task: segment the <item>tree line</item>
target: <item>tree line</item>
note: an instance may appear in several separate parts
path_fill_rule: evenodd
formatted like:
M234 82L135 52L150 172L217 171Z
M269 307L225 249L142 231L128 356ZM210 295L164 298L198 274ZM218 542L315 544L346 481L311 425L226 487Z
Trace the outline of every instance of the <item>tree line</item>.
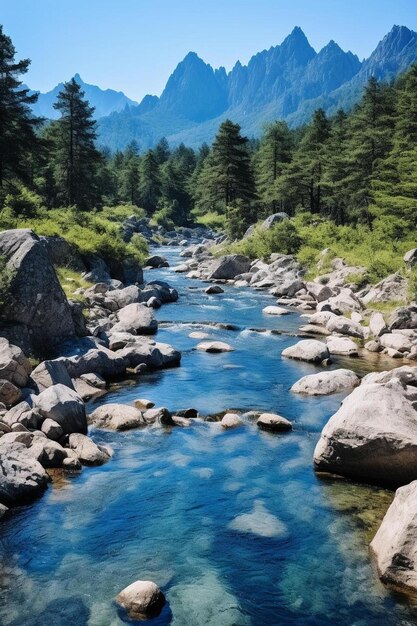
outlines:
M51 122L34 117L30 108L37 96L22 85L21 77L28 70L29 60L16 61L13 43L0 26L0 208L6 204L20 215L30 215L40 204L49 208L72 207L84 211L125 203L142 207L148 216L162 223L185 225L196 219L224 225L234 239L242 236L248 226L273 213L281 211L294 215L301 210L330 219L341 225L367 224L371 229L376 220L383 221L394 237L401 237L403 233L417 226L417 65L413 66L390 85L370 78L360 101L349 114L340 111L330 118L321 108L315 112L310 123L302 128L291 130L285 122L278 121L267 126L260 140L250 140L242 135L239 125L227 120L222 123L211 147L204 144L198 151L182 145L171 149L164 138L152 149L142 152L134 141L124 150L114 154L98 148L94 112L74 78L65 84L54 105L61 117Z

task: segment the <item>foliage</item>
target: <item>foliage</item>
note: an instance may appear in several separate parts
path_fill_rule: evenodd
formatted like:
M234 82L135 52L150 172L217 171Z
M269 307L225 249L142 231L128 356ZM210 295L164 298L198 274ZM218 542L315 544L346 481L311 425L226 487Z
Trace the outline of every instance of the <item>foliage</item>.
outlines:
M7 262L4 256L0 255L0 314L6 302L6 298L8 297L11 284L14 276L14 272L7 266Z

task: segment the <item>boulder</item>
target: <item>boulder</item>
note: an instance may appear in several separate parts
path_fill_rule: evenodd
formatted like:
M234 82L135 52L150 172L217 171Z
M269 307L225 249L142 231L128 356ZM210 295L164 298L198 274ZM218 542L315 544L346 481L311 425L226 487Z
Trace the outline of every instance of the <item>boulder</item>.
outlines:
M385 384L394 379L398 379L404 387L409 386L417 387L417 366L402 366L388 371L376 372L372 372L368 374L362 379L361 384L364 385L371 383Z
M383 519L381 525L370 545L370 551L376 565L380 579L385 584L398 592L415 594L417 590L417 480L400 488L396 491L394 499Z
M158 407L156 408L151 408L147 410L143 413L143 418L147 424L151 424L158 423L164 425L173 425L172 415L170 411L165 407Z
M8 380L19 387L24 387L28 382L32 369L29 359L24 354L20 347L10 344L6 338L0 337L0 378L3 379Z
M384 385L375 383L363 384L355 389L342 403L340 408L331 418L323 430L314 453L314 464L317 471L333 473L378 483L399 486L417 478L417 427L416 412L410 402L405 398L403 389L399 381L392 381Z
M264 308L263 309L263 313L269 315L279 316L288 314L290 313L288 310L281 307L271 305Z
M48 418L43 421L41 428L41 432L43 432L46 436L48 438L55 441L59 441L63 439L65 433L62 427L55 421L49 418Z
M122 308L117 315L118 321L112 329L112 332L126 332L141 335L149 335L157 333L158 324L150 308L140 303L132 303Z
M27 448L24 444L18 443L6 444L0 438L0 503L7 505L14 505L23 503L32 500L42 494L47 487L49 478L41 464L29 455Z
M382 335L379 340L381 345L385 348L388 348L402 353L405 352L409 352L411 349L411 343L409 337L406 336L399 332L393 333L387 333Z
M116 598L116 602L125 609L130 618L136 620L145 620L157 617L160 613L165 603L165 596L154 582L138 580L121 591Z
M223 417L221 421L221 426L225 429L232 429L243 425L243 421L239 415L234 413L226 413Z
M372 302L402 301L407 299L407 281L400 273L396 273L389 276L374 286L370 290L362 299L363 303L367 305Z
M122 289L118 289L109 291L106 296L106 299L113 302L118 310L130 304L142 302L142 293L138 286L134 285L130 285Z
M356 343L351 339L347 337L343 337L330 336L326 340L329 351L331 355L354 356L358 356L358 347Z
M262 413L258 418L256 423L260 429L269 431L274 432L281 432L288 431L292 429L292 425L290 421L280 415L268 413Z
M215 260L211 265L209 277L210 280L221 279L229 280L234 279L237 275L245 273L249 271L251 264L250 259L242 255L226 255Z
M142 291L142 297L144 302L148 301L150 297L155 297L163 304L175 302L178 300L178 294L177 290L173 288L167 283L163 281L150 281Z
M44 390L40 395L35 397L34 404L34 408L39 412L42 417L51 419L58 423L63 429L65 434L69 434L76 432L85 434L87 431L87 424L85 407L84 403L78 394L73 390L61 384L56 384Z
M12 383L7 380L0 379L0 402L4 404L6 407L10 407L16 404L20 400L21 396L21 390Z
M87 402L87 401L100 396L104 393L103 389L97 387L92 385L88 382L82 378L77 378L73 380L74 389L79 395L83 401Z
M311 339L298 341L298 343L283 350L282 356L295 359L309 362L319 364L328 359L329 359L330 355L328 348L326 344L317 340Z
M326 285L321 284L317 282L306 282L305 285L308 293L313 296L316 301L319 302L325 301L334 296L335 292L331 288Z
M145 365L151 369L162 369L179 365L181 360L181 353L167 344L159 343L137 343L117 351L117 355L124 359L126 367L133 369L140 365Z
M327 330L333 333L338 333L362 339L365 337L365 329L359 324L345 317L341 316L337 316L329 319L329 320L326 326Z
M214 353L229 352L234 351L234 348L228 344L224 342L218 341L206 341L198 344L196 349L210 353Z
M62 384L72 389L74 388L71 378L69 375L64 363L59 360L46 360L39 364L33 371L31 377L35 384L39 393L51 386L57 384Z
M39 428L44 418L28 403L32 401L29 398L29 402L23 401L18 404L9 410L6 414L2 416L2 421L11 427L12 425L17 423L27 428L35 430L35 429Z
M34 458L45 468L62 467L64 459L68 457L68 452L57 442L49 439L44 436L38 436L34 438L32 445L28 449L28 454Z
M359 377L353 372L347 369L338 369L336 370L322 372L305 376L298 381L291 387L291 391L302 394L311 395L326 395L343 392L347 389L351 389L358 385L360 381Z
M369 323L369 327L371 334L375 337L380 337L383 333L387 331L387 327L383 315L379 312L373 311L370 317Z
M148 268L156 269L165 267L169 267L169 264L166 258L161 256L155 255L150 257L145 261L145 267L150 267Z
M224 293L224 290L218 285L211 285L205 289L205 293L210 295L215 294L219 294Z
M61 361L65 366L71 378L79 378L85 374L91 373L99 375L105 378L113 378L125 373L126 369L126 364L123 358L116 353L104 347L92 348L81 354L68 357L61 357L57 360Z
M44 354L52 350L62 338L73 335L75 330L70 307L58 280L53 266L47 251L37 235L29 229L16 229L0 232L0 253L6 260L8 269L12 275L9 292L2 313L2 324L0 334L5 337L13 338L15 343L28 352L39 354Z
M89 414L88 419L89 423L98 428L121 431L139 427L146 424L141 411L134 407L121 404L111 403L99 407Z
M75 451L77 457L83 465L101 465L108 461L111 456L108 449L95 444L92 439L85 435L78 433L72 433L69 437L68 446Z
M260 227L263 230L268 230L270 229L277 224L289 219L289 215L287 213L283 212L279 212L274 214L273 214L266 218L262 223Z
M389 328L391 331L397 329L417 329L417 303L412 303L411 305L397 309L391 316L389 322Z

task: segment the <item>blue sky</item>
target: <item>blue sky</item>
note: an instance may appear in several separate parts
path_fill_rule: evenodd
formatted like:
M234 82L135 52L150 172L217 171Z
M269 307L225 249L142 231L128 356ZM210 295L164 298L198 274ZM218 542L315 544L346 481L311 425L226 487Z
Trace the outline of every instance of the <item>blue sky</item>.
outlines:
M139 100L147 93L159 95L176 65L191 49L214 67L224 65L229 71L237 60L245 64L254 53L279 43L296 25L301 26L316 51L333 39L343 48L351 50L361 58L368 55L394 24L405 25L417 31L417 0L204 0L89 0L0 0L0 20L6 33L12 37L20 57L32 58L31 68L25 80L32 88L46 91L78 72L86 82L123 91L131 98Z

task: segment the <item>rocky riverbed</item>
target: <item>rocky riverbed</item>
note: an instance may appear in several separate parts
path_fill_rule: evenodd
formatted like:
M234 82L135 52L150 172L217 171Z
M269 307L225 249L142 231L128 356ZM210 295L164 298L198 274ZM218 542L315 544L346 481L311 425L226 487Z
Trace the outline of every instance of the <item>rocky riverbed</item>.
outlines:
M209 261L217 290L171 269L179 266L181 249L156 250L146 275L147 287L97 284L86 297L94 314L88 322L94 335L62 344L60 356L33 368L23 352L3 339L2 351L9 406L3 407L2 459L8 460L3 466L3 508L13 506L2 522L3 568L1 595L5 609L0 615L3 624L70 624L118 624L125 616L112 605L112 598L137 579L156 581L168 599L156 623L258 624L262 623L331 624L343 613L347 622L378 624L413 618L413 609L397 602L383 589L371 567L366 549L392 499L392 491L346 482L318 481L313 472L313 452L317 470L393 486L413 480L415 367L359 378L365 374L402 365L386 351L366 352L361 347L366 338L327 329L330 319L345 319L367 329L348 312L316 305L341 296L337 287L320 302L304 282L295 293L271 297L268 289L280 289L278 281L246 289L253 279L225 276L236 263L252 274L253 265L239 259L211 261L206 253L193 271L204 275ZM382 580L395 586L398 550L390 556L385 550L386 542L380 540L372 546ZM312 321L330 335L305 330L297 306L321 317ZM301 270L286 258L285 273L294 271L293 281L302 281ZM134 377L98 399L112 380ZM46 490L46 496L29 507L15 507ZM153 298L170 304L155 310ZM285 314L267 311L271 306L284 307ZM362 433L364 415L373 426ZM195 254L196 248L182 247L182 254ZM368 443L377 453L372 457L362 443ZM409 551L399 566L413 562ZM341 292L344 299L359 300L358 296ZM379 337L394 333L387 325ZM339 410L340 400L352 391ZM92 466L79 473L80 465ZM196 349L210 343L211 349Z

